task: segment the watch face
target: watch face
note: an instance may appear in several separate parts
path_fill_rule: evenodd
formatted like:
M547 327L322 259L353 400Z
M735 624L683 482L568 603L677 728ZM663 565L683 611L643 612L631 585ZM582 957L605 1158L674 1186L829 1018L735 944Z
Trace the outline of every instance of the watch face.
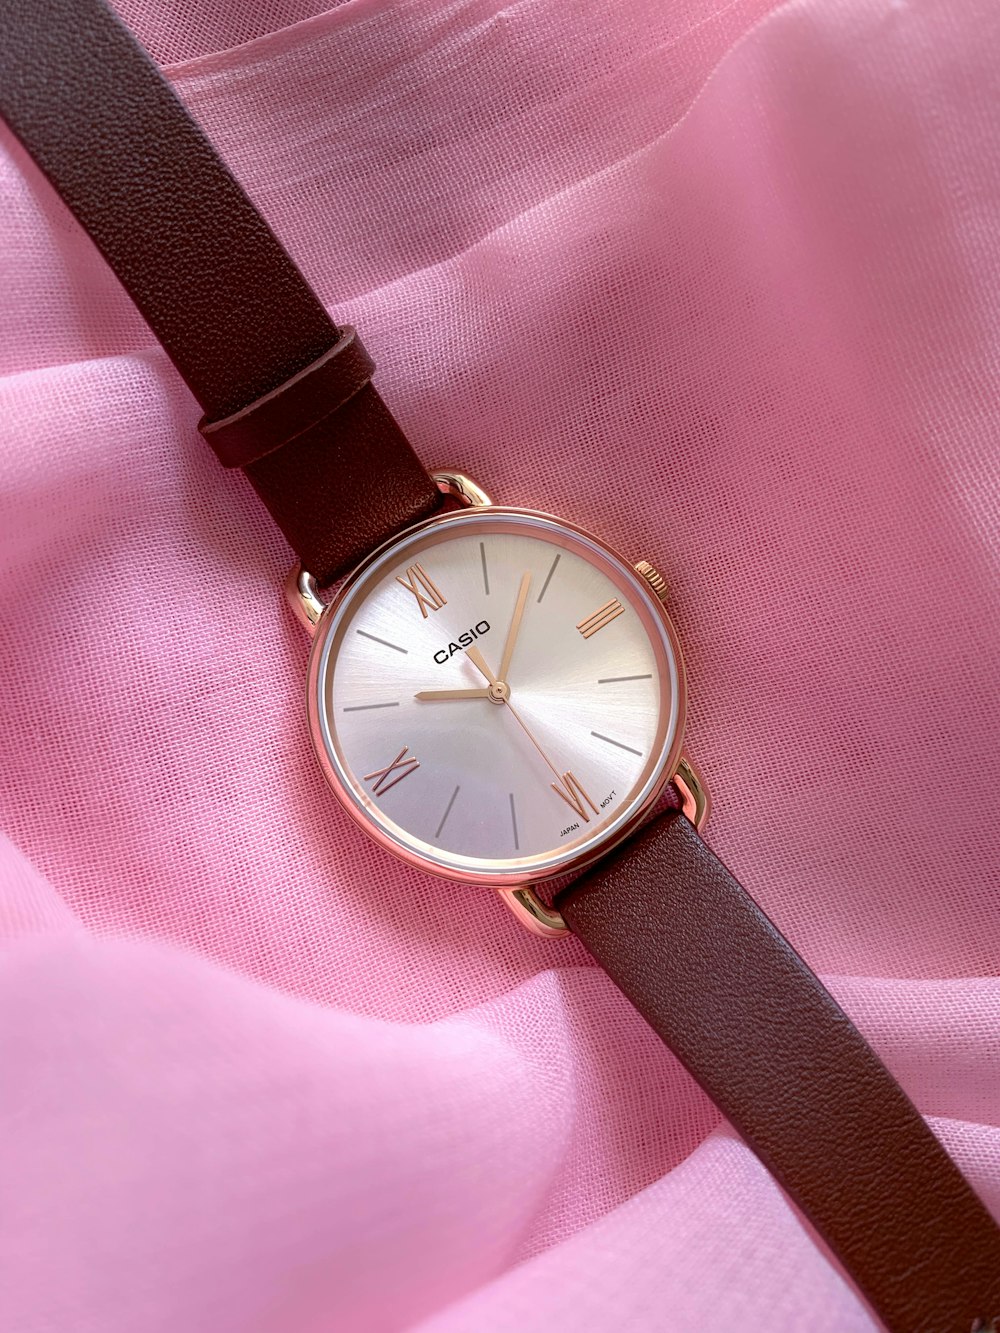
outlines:
M684 722L683 673L674 635L660 604L631 566L596 539L560 519L520 510L481 507L430 520L375 553L349 580L321 619L310 662L309 703L312 734L323 768L347 809L376 840L410 862L451 879L505 886L545 879L584 864L630 831L676 770Z

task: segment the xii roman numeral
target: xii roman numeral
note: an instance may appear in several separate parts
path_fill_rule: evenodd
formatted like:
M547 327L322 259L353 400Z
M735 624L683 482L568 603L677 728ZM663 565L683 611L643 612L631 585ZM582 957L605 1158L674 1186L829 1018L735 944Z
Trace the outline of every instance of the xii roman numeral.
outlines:
M590 817L586 811L584 801L588 805L595 815L599 813L597 808L589 795L571 772L566 772L559 783L551 783L552 788L575 812L584 822L589 822Z
M428 615L428 609L436 611L446 604L446 600L420 564L407 567L405 577L396 576L396 581L414 596L420 609L422 617L426 619Z
M415 770L421 765L415 756L411 755L407 757L408 746L404 746L392 762L384 768L364 776L364 782L374 781L373 792L377 794L382 794Z
M624 612L624 606L616 599L612 599L578 624L577 629L586 640Z

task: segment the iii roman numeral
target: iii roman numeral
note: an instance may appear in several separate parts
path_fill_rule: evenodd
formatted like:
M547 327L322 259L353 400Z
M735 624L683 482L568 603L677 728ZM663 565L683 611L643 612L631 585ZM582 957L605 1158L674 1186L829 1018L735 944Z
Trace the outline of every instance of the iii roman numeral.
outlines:
M428 609L437 611L446 604L446 600L422 567L418 564L407 568L405 577L396 576L396 582L408 590L415 597L423 618L428 618Z
M392 762L384 768L364 776L364 782L374 781L373 792L377 794L382 794L420 766L419 762L414 755L407 757L408 746L404 746Z
M616 598L608 602L578 624L577 629L586 640L624 612L624 607Z
M589 822L590 817L586 811L584 801L588 805L595 815L599 813L597 808L589 795L571 772L566 772L559 783L551 783L552 788L575 812L584 822Z

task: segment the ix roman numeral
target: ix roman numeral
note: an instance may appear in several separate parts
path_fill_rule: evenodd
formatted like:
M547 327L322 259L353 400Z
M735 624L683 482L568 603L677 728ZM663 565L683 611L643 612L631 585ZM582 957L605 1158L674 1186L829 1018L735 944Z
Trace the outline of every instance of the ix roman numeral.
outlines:
M559 783L551 783L552 788L575 812L584 822L589 822L590 817L586 812L584 801L589 806L595 815L599 813L597 807L580 783L571 772L566 772Z
M586 618L577 625L577 629L586 640L624 612L624 607L617 599L613 599L601 607L590 616Z
M415 770L421 765L415 756L405 757L409 746L404 746L392 762L384 768L364 776L364 782L374 781L373 790L374 794L382 794Z
M405 577L396 576L396 582L413 594L420 609L422 617L426 619L428 615L428 609L436 611L446 604L446 600L421 566L418 564L407 568Z

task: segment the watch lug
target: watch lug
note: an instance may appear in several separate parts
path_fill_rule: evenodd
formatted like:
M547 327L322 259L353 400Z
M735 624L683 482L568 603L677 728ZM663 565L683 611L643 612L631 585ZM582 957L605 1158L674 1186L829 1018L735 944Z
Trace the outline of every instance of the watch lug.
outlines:
M500 897L518 920L530 932L544 938L557 938L569 934L569 930L560 914L545 905L537 895L530 888L498 889Z
M291 572L285 582L285 591L288 602L294 614L310 636L314 636L319 621L325 609L325 605L319 596L316 578L297 565Z
M682 756L672 782L680 797L682 812L700 833L708 819L711 811L711 798L705 781L695 764L688 756Z
M431 475L439 490L457 500L465 507L487 507L492 505L492 499L477 483L463 473L449 469L440 469L432 472Z

